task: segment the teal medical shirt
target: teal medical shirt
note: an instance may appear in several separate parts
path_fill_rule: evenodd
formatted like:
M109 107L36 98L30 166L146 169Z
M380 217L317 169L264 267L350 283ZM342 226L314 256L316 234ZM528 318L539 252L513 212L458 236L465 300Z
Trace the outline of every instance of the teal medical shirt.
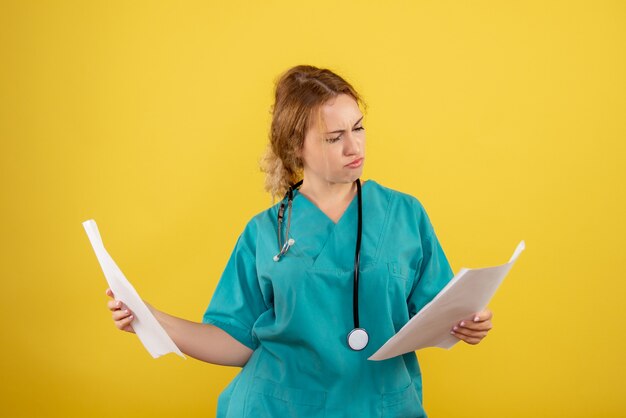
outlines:
M359 295L360 325L369 332L369 345L363 351L353 351L348 347L346 337L353 328L353 272L358 213L356 196L336 224L297 190L294 195L290 235L296 242L279 262L272 261L277 252L277 205L255 216L247 225L237 243L202 321L217 326L254 351L248 362L219 397L217 414L219 418L264 417L425 417L421 402L421 375L415 352L378 362L366 360L447 284L453 274L424 208L415 198L384 187L370 179L362 187L363 217Z

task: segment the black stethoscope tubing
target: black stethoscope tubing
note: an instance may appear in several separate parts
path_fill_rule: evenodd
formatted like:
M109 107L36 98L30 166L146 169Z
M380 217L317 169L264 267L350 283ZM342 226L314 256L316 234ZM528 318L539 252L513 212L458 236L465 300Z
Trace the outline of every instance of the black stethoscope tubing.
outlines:
M351 349L358 351L364 349L367 344L369 338L367 332L360 327L358 301L359 276L360 264L360 255L362 232L362 195L360 178L355 181L357 188L358 214L357 229L357 235L355 253L353 279L353 313L354 329L348 333L347 340ZM277 219L277 236L279 249L279 253L274 257L274 261L279 261L281 257L285 255L289 249L295 242L294 240L289 238L293 197L293 191L302 185L303 179L289 188L281 202L278 212ZM281 236L282 225L285 217L285 208L288 212L287 217L287 224L284 243ZM284 204L287 199L287 205Z
M359 324L358 293L360 262L360 252L362 232L362 199L360 178L356 180L357 187L358 209L357 234L353 277L354 275L353 295L353 308L354 326L356 330L360 328Z

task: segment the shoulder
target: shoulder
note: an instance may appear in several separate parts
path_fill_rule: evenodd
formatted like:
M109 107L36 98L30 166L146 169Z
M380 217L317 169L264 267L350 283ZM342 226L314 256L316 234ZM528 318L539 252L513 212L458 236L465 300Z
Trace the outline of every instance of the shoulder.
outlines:
M415 211L416 212L426 214L423 204L417 198L409 194L384 186L374 180L368 180L366 183L371 192L370 194L376 197L388 200L390 205Z
M248 222L245 229L254 228L262 228L267 225L272 226L275 224L278 211L281 202L279 201L268 208L254 215Z
M248 220L240 236L239 240L253 247L257 245L260 238L265 235L271 235L275 238L275 230L277 221L278 207L280 206L280 202L279 202L262 211L257 213Z
M368 180L371 195L385 196L385 198L388 202L385 209L385 216L408 229L418 234L426 239L434 234L434 230L425 208L418 198L409 194L386 187L372 180Z

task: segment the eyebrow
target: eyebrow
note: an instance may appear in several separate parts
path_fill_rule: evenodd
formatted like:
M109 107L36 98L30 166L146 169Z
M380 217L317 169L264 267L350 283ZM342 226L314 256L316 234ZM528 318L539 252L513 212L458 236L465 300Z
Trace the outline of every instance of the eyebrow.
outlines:
M343 129L341 130L337 130L329 132L326 133L328 134L337 133L341 133L345 131ZM362 120L364 116L360 116L362 117L356 121L353 127L353 128L357 126Z

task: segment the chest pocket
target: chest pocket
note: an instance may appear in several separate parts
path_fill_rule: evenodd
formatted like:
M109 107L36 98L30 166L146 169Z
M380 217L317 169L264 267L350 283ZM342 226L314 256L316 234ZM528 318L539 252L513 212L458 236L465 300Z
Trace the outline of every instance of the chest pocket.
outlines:
M257 418L296 417L302 416L323 418L325 414L326 392L292 388L280 385L269 380L256 377L253 381L247 401L246 411L246 415Z
M409 296L415 279L415 271L404 264L397 262L387 262L387 294L389 309L395 330L399 330L409 319L409 314L407 302Z
M396 262L389 262L387 264L389 276L391 279L399 281L396 283L390 283L390 286L394 284L398 285L400 290L404 293L405 299L407 299L411 291L414 279L415 279L415 270L408 267L407 265Z

